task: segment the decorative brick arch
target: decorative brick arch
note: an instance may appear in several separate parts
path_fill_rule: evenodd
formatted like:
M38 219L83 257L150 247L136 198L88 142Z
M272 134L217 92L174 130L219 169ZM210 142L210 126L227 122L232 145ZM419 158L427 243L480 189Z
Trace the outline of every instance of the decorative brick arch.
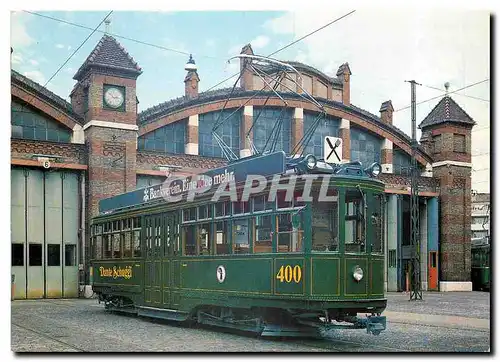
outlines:
M71 130L79 123L76 119L71 116L66 112L46 101L41 97L40 97L34 92L30 92L16 85L11 83L11 93L12 97L19 99L42 112L43 113L51 117L55 120Z
M346 106L342 109L328 104L324 104L325 109L329 115L345 119L362 128L370 131L378 135L383 138L387 138L411 156L411 145L400 134L383 129L384 125L382 123L376 124L373 120L357 115L355 111ZM141 136L167 125L186 118L193 115L211 112L219 110L225 105L227 99L223 99L215 101L202 103L175 111L154 121L139 127L138 135ZM237 108L244 105L253 106L263 106L265 101L263 98L256 98L248 101L248 97L230 99L226 104L226 108ZM306 101L295 99L287 99L288 107L301 108L306 110L318 112L318 108L311 103ZM419 163L424 166L432 162L428 155L418 150L416 158ZM270 97L266 104L268 106L275 106L280 107L284 106L283 102L277 97Z

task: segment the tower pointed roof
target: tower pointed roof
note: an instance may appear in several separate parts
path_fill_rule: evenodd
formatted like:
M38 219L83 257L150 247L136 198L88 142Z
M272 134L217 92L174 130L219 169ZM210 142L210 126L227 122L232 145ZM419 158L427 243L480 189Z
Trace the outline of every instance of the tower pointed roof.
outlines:
M422 128L446 122L463 124L472 126L476 124L476 122L449 96L447 95L440 100L440 101L431 111L424 119L419 125L419 128Z
M118 73L125 74L136 77L142 73L142 70L121 44L113 37L107 34L105 34L101 39L82 65L80 67L72 79L74 79L79 81L89 68L96 68L107 69Z

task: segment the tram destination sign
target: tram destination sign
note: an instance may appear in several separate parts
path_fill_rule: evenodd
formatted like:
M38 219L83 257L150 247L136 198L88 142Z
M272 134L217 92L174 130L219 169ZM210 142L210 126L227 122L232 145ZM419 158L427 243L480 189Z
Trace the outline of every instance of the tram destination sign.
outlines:
M258 175L266 177L278 174L284 174L286 165L286 158L284 152L280 151L271 154L253 157L237 161L224 167L210 170L205 173L184 178L174 178L163 183L125 193L99 201L99 213L108 213L114 210L146 204L157 201L163 198L178 196L193 190L202 189L206 192L217 188L222 183L235 180L234 183L245 182L247 175Z

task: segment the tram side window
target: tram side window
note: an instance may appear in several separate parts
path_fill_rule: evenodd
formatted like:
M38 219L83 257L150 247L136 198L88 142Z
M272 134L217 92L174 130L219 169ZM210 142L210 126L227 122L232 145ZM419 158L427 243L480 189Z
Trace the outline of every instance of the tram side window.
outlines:
M275 200L271 201L267 199L266 195L258 195L260 196L255 196L253 199L253 211L255 212L267 210L272 211L274 206Z
M235 254L242 254L249 253L250 249L250 219L239 219L233 221L233 248Z
M196 219L196 207L194 207L187 209L183 210L183 221L195 221Z
M113 256L112 257L116 259L121 257L120 239L120 235L119 233L115 233L113 234L112 235L113 254Z
M228 222L226 221L215 222L215 243L216 247L215 251L217 255L230 254L229 246L228 229Z
M311 251L339 251L339 211L338 198L336 202L314 201L312 205L312 244Z
M108 222L104 224L103 247L103 257L104 259L108 259L112 258L112 240L111 227L111 223Z
M202 255L210 255L211 246L212 242L211 237L210 225L211 224L207 223L206 224L202 224L198 225L198 234L199 254Z
M234 214L238 214L249 213L250 211L250 206L249 202L241 201L242 202L238 201L239 202L233 202L233 212Z
M268 253L272 252L272 216L268 215L266 216L257 216L254 220L255 238L254 253Z
M215 217L231 216L231 203L228 201L224 201L226 202L219 202L215 204Z
M94 258L97 259L101 259L102 257L102 247L103 249L102 240L102 235L96 235L94 238Z
M301 212L295 214L290 213L278 215L277 218L277 226L278 252L298 252L302 251L303 245L303 221L302 223L303 213Z
M121 258L121 238L120 234L121 228L121 221L122 220L112 221L113 233L111 237L112 241L112 258L116 259Z
M131 258L132 256L132 248L131 237L131 233L130 231L126 231L122 234L123 240L123 257L126 258Z
M346 208L345 223L345 252L365 252L365 210L363 197L359 190L347 190L345 198Z
M212 217L212 205L203 205L198 207L198 219L200 220L211 219Z
M384 205L383 194L378 194L373 199L373 212L371 216L372 230L372 240L370 240L372 244L372 253L383 253L383 249L384 241L383 243L384 211Z
M287 192L282 190L281 190L277 192L277 207L278 209L287 208L291 208L293 205L293 198L287 198Z
M138 258L141 257L141 219L138 217L133 219L132 223L133 233L133 256Z
M196 227L193 225L183 226L182 230L184 249L184 255L196 255L197 250L196 249Z
M134 230L133 234L134 240L133 239L134 247L134 257L138 257L137 258L141 257L141 231L139 230Z
M112 242L111 238L111 234L104 234L103 237L103 258L106 259L110 259L112 256L112 245L111 247Z
M173 254L175 255L179 255L181 251L180 244L180 225L177 225L173 228L175 228L173 236Z
M92 228L93 235L92 240L92 256L96 259L101 259L102 257L102 238L103 226L104 225L100 224L98 225L94 225Z

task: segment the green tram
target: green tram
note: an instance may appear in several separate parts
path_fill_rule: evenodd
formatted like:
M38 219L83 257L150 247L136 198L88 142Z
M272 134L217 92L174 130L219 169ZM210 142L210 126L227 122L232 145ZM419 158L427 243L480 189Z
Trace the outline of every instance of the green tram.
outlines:
M381 169L378 163L364 169L359 162L340 165L327 164L310 155L293 159L286 158L282 151L271 154L243 159L216 170L211 170L194 180L176 180L168 185L156 185L100 201L100 215L92 220L92 249L91 272L93 290L107 310L180 321L188 321L255 332L263 336L319 336L320 330L332 328L356 328L377 335L386 328L386 318L380 314L385 310L383 230L384 220L384 183L376 179ZM236 188L235 196L226 194L214 202L214 186L225 183ZM245 177L254 174L265 180L264 185L247 192L256 182ZM205 191L186 198L186 189L192 189L205 184ZM166 194L179 196L179 200L165 198ZM287 184L294 184L292 189L281 189ZM280 176L279 184L271 181Z
M473 284L473 290L490 290L490 280L491 276L490 271L490 245L487 239L483 238L477 240L472 239L471 254L471 280Z

